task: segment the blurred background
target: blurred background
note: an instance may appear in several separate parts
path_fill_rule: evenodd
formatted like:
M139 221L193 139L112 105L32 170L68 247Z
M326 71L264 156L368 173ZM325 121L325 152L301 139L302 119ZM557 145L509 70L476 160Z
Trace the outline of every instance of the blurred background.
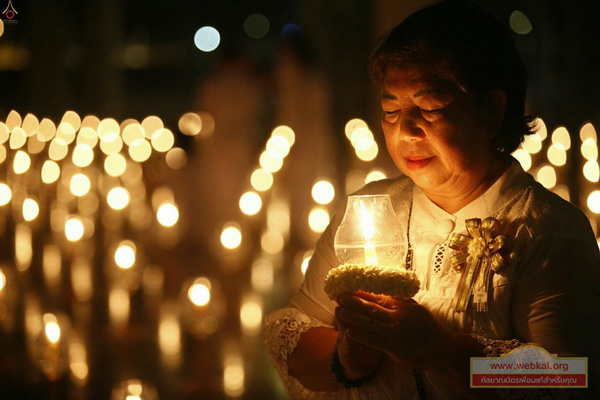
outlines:
M265 313L284 306L299 286L316 240L344 197L369 181L398 175L386 152L379 126L378 89L368 81L366 66L369 54L382 35L409 14L435 1L203 0L135 1L99 0L0 0L0 212L0 399L167 399L286 398L262 345L260 329ZM480 0L481 4L510 29L529 72L528 110L538 116L540 129L513 154L541 183L586 211L598 238L600 195L597 133L600 116L600 3L593 0L516 1Z

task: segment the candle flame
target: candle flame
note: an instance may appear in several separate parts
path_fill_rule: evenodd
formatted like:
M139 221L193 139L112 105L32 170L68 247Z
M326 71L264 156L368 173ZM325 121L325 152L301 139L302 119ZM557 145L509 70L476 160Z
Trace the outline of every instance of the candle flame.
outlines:
M361 200L360 205L361 210L360 214L361 226L363 235L366 241L369 242L373 236L375 230L374 226L373 219L367 208Z
M59 325L55 322L48 322L45 326L45 333L47 338L49 342L53 344L57 344L58 343L60 339L61 333Z

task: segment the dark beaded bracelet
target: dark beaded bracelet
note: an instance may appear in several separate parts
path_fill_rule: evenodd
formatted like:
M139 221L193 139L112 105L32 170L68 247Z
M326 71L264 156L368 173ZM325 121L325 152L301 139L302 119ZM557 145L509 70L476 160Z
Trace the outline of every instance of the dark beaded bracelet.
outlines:
M333 353L331 357L331 361L330 368L334 376L336 382L341 384L347 389L353 388L357 388L363 386L371 377L374 374L372 373L357 379L353 380L348 378L344 375L336 346Z

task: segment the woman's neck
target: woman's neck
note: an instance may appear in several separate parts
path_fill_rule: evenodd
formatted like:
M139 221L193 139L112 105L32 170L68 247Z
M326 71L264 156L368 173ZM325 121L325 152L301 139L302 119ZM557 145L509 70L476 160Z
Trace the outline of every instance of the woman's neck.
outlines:
M504 159L495 159L490 166L486 174L479 181L458 190L451 191L441 190L441 191L422 189L426 196L434 203L448 213L453 214L457 212L481 196L501 177L508 166Z

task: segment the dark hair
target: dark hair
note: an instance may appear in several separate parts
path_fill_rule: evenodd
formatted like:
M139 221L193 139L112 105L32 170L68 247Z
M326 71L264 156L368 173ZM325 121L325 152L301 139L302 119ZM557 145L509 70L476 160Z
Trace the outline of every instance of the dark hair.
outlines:
M480 99L494 89L501 89L506 95L506 107L503 122L497 135L493 139L493 147L504 154L510 154L519 146L525 135L532 134L535 129L534 117L525 114L525 97L527 82L527 73L523 62L516 50L510 33L493 17L481 8L466 1L448 0L423 9L413 14L392 30L384 41L371 55L370 68L371 76L381 82L388 67L409 62L428 68L439 77L454 83L465 94Z

